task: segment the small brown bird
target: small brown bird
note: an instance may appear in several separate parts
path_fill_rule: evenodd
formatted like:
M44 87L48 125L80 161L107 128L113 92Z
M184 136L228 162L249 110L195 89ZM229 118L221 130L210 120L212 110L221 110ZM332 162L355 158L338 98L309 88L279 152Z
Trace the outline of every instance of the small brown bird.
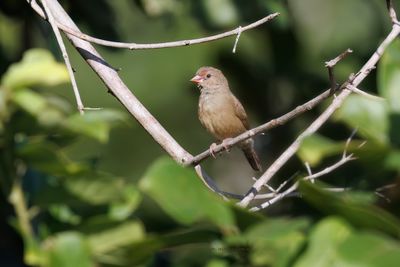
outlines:
M190 81L196 83L201 92L199 100L198 113L200 121L204 127L220 141L228 138L232 138L244 132L249 129L249 125L246 113L243 107L239 101L230 90L229 85L227 80L221 71L212 67L201 67ZM244 153L252 168L257 171L261 171L261 165L258 157L254 149L254 143L252 139L248 139L238 144ZM213 145L209 149L212 152Z

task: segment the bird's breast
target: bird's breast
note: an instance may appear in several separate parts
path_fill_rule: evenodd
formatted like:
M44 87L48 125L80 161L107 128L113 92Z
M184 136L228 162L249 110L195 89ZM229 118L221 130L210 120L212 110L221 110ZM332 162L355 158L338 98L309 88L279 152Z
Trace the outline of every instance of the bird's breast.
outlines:
M228 93L220 94L204 94L202 93L199 100L199 107L198 111L200 120L202 124L210 133L214 135L217 139L222 140L226 138L233 137L238 135L246 130L241 121L236 115L235 110L234 103Z

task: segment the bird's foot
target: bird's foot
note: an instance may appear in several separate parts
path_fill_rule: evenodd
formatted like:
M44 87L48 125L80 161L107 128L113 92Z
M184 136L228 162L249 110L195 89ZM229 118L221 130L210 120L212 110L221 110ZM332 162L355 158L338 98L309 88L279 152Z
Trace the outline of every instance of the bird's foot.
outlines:
M212 143L209 148L210 155L214 158L216 158L215 152L214 151L217 145L216 143Z
M228 144L232 139L233 138L227 138L223 140L221 144L227 152L230 152L230 148Z

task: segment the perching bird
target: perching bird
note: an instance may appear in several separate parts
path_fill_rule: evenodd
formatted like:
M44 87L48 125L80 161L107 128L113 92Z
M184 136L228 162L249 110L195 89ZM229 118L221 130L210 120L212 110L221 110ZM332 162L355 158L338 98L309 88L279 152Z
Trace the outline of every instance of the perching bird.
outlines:
M228 138L232 138L244 132L249 129L249 125L246 113L243 107L239 101L230 90L229 85L227 80L221 71L212 67L201 67L190 81L196 83L201 92L199 100L198 114L201 124L216 138L220 141ZM252 168L257 171L261 171L262 168L258 157L254 149L254 143L252 139L248 139L238 144L244 153ZM212 152L212 145L209 150Z

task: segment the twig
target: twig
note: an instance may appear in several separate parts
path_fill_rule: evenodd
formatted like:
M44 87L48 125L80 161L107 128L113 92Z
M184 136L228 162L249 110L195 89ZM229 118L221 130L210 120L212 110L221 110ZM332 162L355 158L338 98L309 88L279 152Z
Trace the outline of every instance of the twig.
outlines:
M352 132L350 136L347 138L343 152L343 158L347 156L347 152L352 139L353 139L353 138L357 132L358 130L358 128L355 128Z
M385 99L381 97L370 94L365 92L350 84L349 83L348 88L351 90L355 93L370 99L373 100L381 101L385 101Z
M352 156L353 155L349 155L345 157L342 157L339 161L332 165L328 167L327 167L321 171L311 175L305 176L307 177L302 178L302 180L313 180L318 178L329 173L343 165L348 162L354 159ZM299 182L296 182L290 187L282 193L278 194L273 198L265 202L258 206L256 206L250 209L250 211L258 211L262 209L266 208L277 202L293 192L298 188Z
M268 122L247 131L241 134L234 138L230 138L223 141L224 145L220 144L216 145L213 149L213 153L218 154L218 153L230 148L242 141L264 132L271 129L282 125L305 112L311 110L317 105L330 96L330 90L328 89L319 95L304 104L297 107L291 111L277 118L273 119ZM196 165L211 155L210 154L209 148L203 152L193 157L192 161L188 161L185 165Z
M335 65L349 54L353 52L349 47L348 49L335 58L329 61L325 62L325 66L328 70L328 73L331 86L331 94L332 94L336 91L337 87L336 81L334 76L333 69Z
M312 171L310 166L308 162L305 162L306 169L309 176L313 175L312 174ZM312 183L314 183L314 180L311 180Z
M348 81L344 83L342 92L338 95L323 113L290 145L254 184L243 199L237 204L242 207L246 207L253 200L255 195L259 192L263 184L266 184L280 169L298 150L303 140L315 132L328 120L335 110L339 108L344 101L350 94L352 91L346 87L350 84L356 87L362 82L369 73L369 70L374 67L382 55L387 46L400 34L400 26L394 23L392 30L385 39L379 46L376 51L360 70L355 77L349 77Z
M236 53L236 50L239 39L242 32L242 29L240 25L238 28L238 30L237 37L236 37L232 52L232 53Z
M41 0L42 4L47 16L48 21L50 24L52 28L61 51L68 71L76 101L78 110L83 116L84 112L84 106L82 102L75 78L74 73L74 71L72 67L61 35L53 16L48 6L47 1L48 0Z

